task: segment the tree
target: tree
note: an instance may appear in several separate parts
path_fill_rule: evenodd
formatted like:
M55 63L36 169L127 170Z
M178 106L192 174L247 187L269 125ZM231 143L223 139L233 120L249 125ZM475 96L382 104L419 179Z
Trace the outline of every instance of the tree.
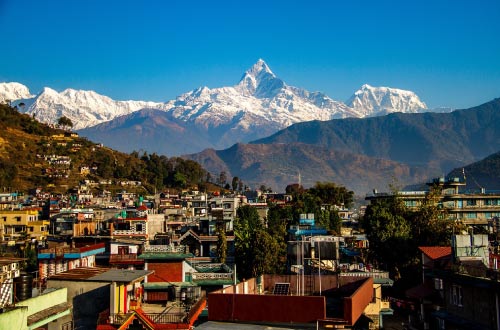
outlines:
M71 128L73 127L73 123L70 119L65 116L61 116L58 120L58 124L59 126L64 128L66 127Z
M235 191L238 189L238 184L240 180L239 179L237 176L234 176L232 180L232 190Z
M336 186L335 183L327 182L323 183L317 182L314 187L309 189L309 193L318 197L322 200L323 203L328 204L340 206L343 205L349 208L352 206L354 199L354 192L350 191L346 188L342 186Z
M263 226L261 222L256 208L249 205L243 205L237 209L237 216L234 222L235 246L235 260L240 278L250 278L254 275L255 265L254 250L257 232L263 228Z
M219 186L223 187L226 184L227 180L227 175L225 171L221 171L219 175L218 182Z
M400 278L400 269L413 262L416 255L416 249L412 241L412 236L410 223L405 218L407 210L402 201L395 196L386 199L367 206L362 225L370 243L370 251L374 260L381 264L386 266L390 273L396 278Z
M300 194L304 193L305 190L303 186L297 183L293 184L291 184L286 186L285 191L288 194Z
M225 224L223 220L224 219L218 219L217 222L216 226L217 236L218 237L217 242L217 262L221 263L225 263L226 262L227 252L227 244L226 231Z

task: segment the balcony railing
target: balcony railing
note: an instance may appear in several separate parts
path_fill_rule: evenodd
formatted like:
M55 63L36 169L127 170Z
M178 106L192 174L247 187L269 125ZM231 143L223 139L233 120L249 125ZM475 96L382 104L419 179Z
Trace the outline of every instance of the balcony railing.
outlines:
M150 252L171 253L187 253L189 249L185 246L164 245L146 245L144 248L144 252Z
M186 323L187 318L188 314L186 313L169 314L163 313L145 313L143 314L156 324ZM114 324L123 324L131 314L109 314L109 323Z
M230 273L192 273L192 280L194 281L213 280L232 280L232 274Z
M110 263L125 262L141 262L145 261L143 259L139 259L137 258L137 254L133 253L135 254L122 254L124 255L116 254L111 254L109 260Z
M362 271L360 272L341 272L340 271L339 276L359 277L363 277L382 278L389 278L389 274L390 273L381 271L371 272L366 272Z

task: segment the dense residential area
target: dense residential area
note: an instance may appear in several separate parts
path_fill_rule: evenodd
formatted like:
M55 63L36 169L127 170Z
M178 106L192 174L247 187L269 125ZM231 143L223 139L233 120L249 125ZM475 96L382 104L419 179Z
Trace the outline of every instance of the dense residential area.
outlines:
M0 53L0 330L315 330L338 329L363 330L500 330L500 48L498 44L500 1L434 3L322 1L312 3L283 1L0 1L0 25L7 46ZM261 56L268 58L288 81L275 74Z
M498 237L500 209L500 192L464 191L464 178L436 178L422 191L375 192L366 195L367 206L355 207L352 191L331 183L319 183L307 190L297 184L288 185L286 192L221 190L210 193L187 189L150 194L128 193L126 187L117 194L98 194L84 181L66 194L53 194L39 187L28 192L5 192L0 194L1 283L0 292L0 328L9 328L15 321L18 329L170 329L209 328L215 322L228 322L236 324L276 324L296 328L326 328L379 329L396 314L405 326L417 329L492 329L498 326L498 261Z

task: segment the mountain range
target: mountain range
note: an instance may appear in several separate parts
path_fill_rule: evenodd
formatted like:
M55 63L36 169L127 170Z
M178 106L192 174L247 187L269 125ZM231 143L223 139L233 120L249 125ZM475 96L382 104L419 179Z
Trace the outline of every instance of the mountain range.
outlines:
M170 155L177 155L196 152L206 148L226 148L237 142L246 142L265 137L295 123L317 120L323 121L350 117L359 118L372 117L394 112L414 113L428 111L426 104L413 92L393 88L364 85L346 102L335 101L323 93L310 91L288 85L274 74L264 60L259 60L247 71L235 86L216 88L201 87L180 95L176 99L165 102L127 101L117 101L92 91L67 89L59 93L47 87L33 97L27 87L16 83L0 84L0 100L10 100L20 111L34 116L37 120L47 123L56 123L61 116L68 117L82 136L101 142L116 149L129 152L138 149Z
M373 189L387 190L390 183L401 188L407 185L425 182L431 178L442 176L455 168L464 166L500 151L500 98L477 107L445 113L417 113L413 114L395 113L384 116L363 119L351 118L326 121L314 121L295 124L268 137L245 144L237 144L225 150L204 150L203 152L184 156L200 163L204 168L213 173L226 172L228 176L237 176L251 186L264 184L280 191L289 183L300 183L305 186L310 186L317 182L333 182L344 185L360 196ZM487 181L486 174L483 183Z

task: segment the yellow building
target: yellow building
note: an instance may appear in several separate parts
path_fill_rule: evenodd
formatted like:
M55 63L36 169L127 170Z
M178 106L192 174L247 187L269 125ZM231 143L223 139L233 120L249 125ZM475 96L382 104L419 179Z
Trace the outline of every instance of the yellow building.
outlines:
M48 221L42 221L38 219L38 210L2 210L0 213L0 239L4 241L33 238L39 240L45 239L48 233L49 223Z

